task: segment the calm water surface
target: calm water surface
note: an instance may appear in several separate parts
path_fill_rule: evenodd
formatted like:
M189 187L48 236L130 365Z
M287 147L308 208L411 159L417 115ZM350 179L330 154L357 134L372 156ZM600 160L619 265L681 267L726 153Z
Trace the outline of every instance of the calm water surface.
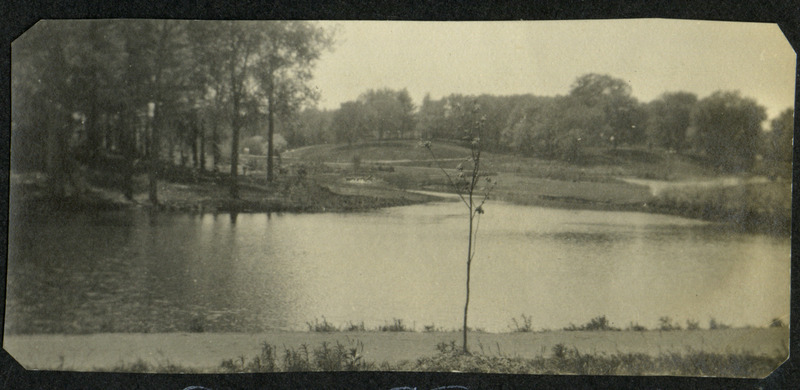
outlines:
M419 330L430 324L446 329L459 329L463 312L467 226L464 205L452 201L350 214L256 214L220 215L149 214L137 211L113 213L73 214L11 222L5 331L9 333L160 332L178 331L247 332L275 329L307 329L306 323L324 319L336 325L364 322L368 329L400 319ZM766 325L774 317L788 316L790 284L789 238L725 232L708 223L675 217L640 213L550 209L490 202L480 221L477 254L473 266L470 326L494 332L509 331L514 317L531 316L534 329L579 325L603 314L616 326L625 328L632 322L653 328L661 316L667 316L684 326L687 319L699 321L704 328L711 318L730 325Z

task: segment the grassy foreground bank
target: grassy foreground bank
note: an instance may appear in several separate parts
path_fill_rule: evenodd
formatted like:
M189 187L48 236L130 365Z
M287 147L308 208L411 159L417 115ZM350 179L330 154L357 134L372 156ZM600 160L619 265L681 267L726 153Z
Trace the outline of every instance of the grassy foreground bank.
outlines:
M459 332L275 332L252 334L230 333L187 333L60 335L5 335L4 347L20 364L29 369L92 371L161 372L257 372L354 370L466 372L543 374L678 375L764 377L788 357L789 328L734 329L663 331L553 331L526 333L469 333L473 355L458 354Z

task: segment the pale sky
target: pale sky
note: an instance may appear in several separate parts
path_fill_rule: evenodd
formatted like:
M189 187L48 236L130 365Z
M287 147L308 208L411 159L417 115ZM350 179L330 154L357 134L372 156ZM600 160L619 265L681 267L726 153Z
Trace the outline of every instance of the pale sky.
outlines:
M587 73L607 74L625 80L631 85L634 97L646 103L666 91L689 91L703 98L718 90L740 90L743 96L754 98L767 109L770 119L794 104L795 53L776 24L654 19L621 20L484 22L390 22L386 21L320 22L322 26L339 28L333 51L324 53L317 64L313 84L321 93L320 108L333 109L369 89L387 88L400 89L407 88L416 105L420 105L427 92L435 100L452 93L508 95L529 93L542 96L565 95L577 77Z

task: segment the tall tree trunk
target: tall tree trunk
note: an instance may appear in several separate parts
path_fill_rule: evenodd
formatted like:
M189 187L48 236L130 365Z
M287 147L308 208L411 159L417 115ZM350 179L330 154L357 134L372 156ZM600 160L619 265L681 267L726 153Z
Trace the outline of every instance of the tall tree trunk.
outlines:
M204 123L203 121L198 121L199 137L199 169L201 173L205 172L206 160L206 134Z
M175 142L175 138L173 137L167 137L167 145L168 143L167 152L167 163L171 165L174 165L174 160Z
M191 146L192 156L192 165L194 169L198 169L198 147L199 137L197 123L193 117L190 123L191 123L192 142Z
M88 108L85 113L86 147L85 154L90 165L94 165L101 148L102 135L98 124L99 118L98 97L100 77L98 73L99 69L99 65L94 57L89 63L86 70L89 73L87 90ZM97 50L97 44L101 40L99 26L96 21L91 21L89 25L89 44L93 50Z
M149 183L148 187L149 191L149 199L152 205L158 205L158 198L157 187L160 147L160 136L161 119L158 104L156 104L153 112L153 116L151 120L151 134L149 146Z
M134 191L133 186L134 161L136 156L135 143L136 127L133 114L129 108L125 108L123 113L121 113L119 131L120 129L119 140L120 147L124 160L123 183L122 182L124 196L129 200L133 200Z
M148 162L151 158L151 135L153 126L151 117L147 116L145 119L145 123L143 129L142 135L143 145L143 153Z
M47 139L47 151L46 168L50 190L53 196L58 197L62 197L66 196L66 181L68 173L66 167L66 158L68 158L66 151L67 145L67 133L70 128L68 118L56 113L49 115L51 119L46 122L48 126Z
M274 74L270 70L268 84L268 142L267 165L267 182L270 183L274 180L273 171L274 145L273 146L274 132L274 111L275 107L274 100L275 96L274 89Z
M101 116L102 120L101 122L105 131L102 132L103 136L102 143L102 148L105 150L116 150L120 149L120 136L119 129L112 126L113 120L113 116L106 114Z
M179 142L179 158L180 166L185 168L187 156L186 158L185 153L184 151L185 147L185 146L183 142Z
M238 171L239 149L239 112L238 114L239 106L238 97L234 97L234 113L232 121L232 131L231 154L231 164L230 175L231 181L230 194L232 198L237 199L239 198L238 183Z
M239 59L239 49L238 42L232 43L232 51L229 64L232 110L231 122L232 126L231 155L230 178L230 194L232 198L239 199L238 176L239 150L239 136L241 123L240 120L240 105L243 92L243 79L246 75L247 59L247 49L245 52L244 60L242 64L241 78L237 77L236 66ZM232 29L231 33L236 34ZM234 35L234 39L238 38Z
M212 151L213 167L212 171L216 172L219 162L221 153L219 143L220 143L218 127L218 124L215 119L212 124L211 144Z
M239 111L240 107L240 96L238 91L234 90L232 97L233 104L232 127L231 154L230 179L231 181L230 194L233 199L239 199L238 176L239 150L240 117ZM232 76L232 81L235 80L233 70L232 68L231 78Z
M149 196L151 203L158 206L157 183L160 167L160 132L165 123L162 111L164 99L164 71L166 66L164 62L167 54L167 43L170 38L171 30L169 21L164 20L160 22L159 28L160 32L156 50L156 65L153 80L154 97L153 101L154 107L153 112L150 150L149 189ZM172 157L170 154L170 161Z
M86 156L90 165L93 165L99 155L102 143L102 135L100 131L100 126L98 126L99 114L97 99L97 92L98 90L96 77L92 76L92 85L90 86L89 103L89 107L85 122L87 147Z

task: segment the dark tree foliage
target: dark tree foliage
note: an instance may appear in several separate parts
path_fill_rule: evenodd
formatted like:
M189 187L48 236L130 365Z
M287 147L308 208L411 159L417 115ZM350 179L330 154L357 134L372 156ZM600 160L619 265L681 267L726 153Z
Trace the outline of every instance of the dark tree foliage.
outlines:
M560 96L555 98L545 97L531 98L518 105L509 118L507 126L504 130L503 135L504 142L514 150L524 154L573 162L581 162L581 149L583 145L601 144L603 140L597 133L592 130L598 123L602 123L604 116L603 112L600 108L588 106L582 101L571 96Z
M459 140L459 130L468 126L463 108L472 102L477 102L487 119L484 130L484 146L487 150L510 151L547 158L553 158L576 162L581 161L581 149L585 146L614 148L621 144L635 145L643 143L647 111L631 95L631 88L625 81L605 75L590 74L577 78L568 96L540 97L529 95L501 96L482 95L478 96L451 95L437 101L425 97L417 115L417 132L422 136L428 138Z
M408 138L413 135L414 125L414 118L413 114L415 107L407 90L396 91L389 89L380 89L378 90L369 90L359 96L358 101L365 112L362 119L366 121L365 126L373 133L378 140L386 139L399 139Z
M691 123L691 113L697 101L697 97L694 93L682 92L667 92L647 105L648 117L646 133L649 145L661 147L679 152L683 150L685 146L687 132Z
M767 133L765 145L765 157L776 161L785 162L791 162L792 160L794 125L794 110L791 108L787 108L776 118L771 121L771 131Z
M219 145L223 139L231 137L232 195L237 195L235 180L238 152L238 133L244 128L269 128L265 135L272 138L275 116L286 122L307 101L314 101L315 94L307 86L315 60L332 43L330 33L307 22L197 22L171 20L40 21L12 44L12 170L42 170L46 172L54 195L63 196L82 191L85 168L122 178L119 188L129 197L133 196L132 177L137 166L146 166L149 178L149 198L154 205L158 203L158 181L163 165L178 162L203 170L206 165L206 149L210 149L216 167L221 161Z
M338 142L347 142L349 146L358 141L366 138L369 131L367 115L363 103L356 101L349 101L341 104L340 108L334 113L331 125L332 130Z
M334 114L339 111L320 110L312 106L301 111L296 115L291 117L282 124L281 133L285 135L289 148L293 148L315 144L319 144L336 141L332 136L331 128Z
M317 96L315 91L306 85L312 78L312 69L323 50L332 44L332 36L326 31L311 24L297 21L276 21L265 25L260 35L256 67L256 79L261 87L260 97L266 100L267 110L267 181L272 182L274 178L273 172L275 120L276 113L286 118L296 111L307 100L316 100Z
M37 24L12 44L12 162L14 168L43 170L47 172L53 195L62 196L82 191L79 163L92 163L98 158L101 144L106 144L108 148L117 148L121 145L118 108L125 103L125 95L116 93L122 78L125 51L117 28L105 21L60 22L56 21L44 21Z
M625 143L632 144L641 143L646 116L636 99L631 94L632 90L629 84L623 80L606 75L588 74L578 78L571 88L570 96L589 109L595 109L602 112L601 120L588 128L589 134L585 135L587 139L591 140L596 144L606 142L616 148L620 144Z
M422 138L427 139L439 138L445 133L446 125L446 120L445 116L446 108L446 102L444 99L440 100L432 100L428 93L423 99L423 101L416 115L416 134Z
M691 139L697 150L705 154L710 163L722 171L746 171L752 168L758 151L762 132L761 123L767 118L765 108L761 106L753 99L744 97L737 91L718 91L697 102L691 116L694 132Z

